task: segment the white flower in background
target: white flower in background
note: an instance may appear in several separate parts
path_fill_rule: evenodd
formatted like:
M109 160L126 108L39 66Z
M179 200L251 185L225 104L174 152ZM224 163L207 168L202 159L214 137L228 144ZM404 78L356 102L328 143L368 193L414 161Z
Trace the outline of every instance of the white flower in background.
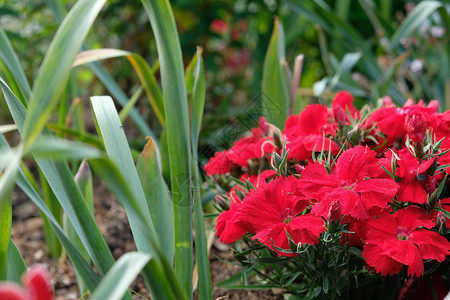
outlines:
M445 29L443 27L439 26L433 26L430 28L430 32L433 37L438 38L439 38L443 37L445 33Z
M420 59L414 59L410 64L410 68L413 73L418 73L422 71L423 69L424 64L422 60Z

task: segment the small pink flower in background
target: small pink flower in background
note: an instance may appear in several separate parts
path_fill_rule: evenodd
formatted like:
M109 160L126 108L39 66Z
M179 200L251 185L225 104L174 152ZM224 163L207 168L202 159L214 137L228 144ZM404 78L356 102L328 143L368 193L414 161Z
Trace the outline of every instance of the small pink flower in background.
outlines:
M51 276L47 270L43 266L37 265L31 268L23 277L22 280L24 287L19 286L15 283L8 282L4 282L0 283L0 300L54 300L53 293L51 283Z
M221 19L215 19L211 22L210 26L210 30L215 33L221 35L222 35L228 32L230 28L229 27L228 23Z

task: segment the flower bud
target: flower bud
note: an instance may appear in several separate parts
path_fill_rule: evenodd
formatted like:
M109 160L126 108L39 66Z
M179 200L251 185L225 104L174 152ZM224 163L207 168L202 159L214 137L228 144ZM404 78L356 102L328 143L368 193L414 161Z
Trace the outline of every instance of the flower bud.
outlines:
M417 111L406 115L404 125L404 129L408 135L411 140L415 143L421 143L425 137L425 135L427 127L427 123L425 118L421 112Z
M230 209L230 206L228 197L223 195L216 195L215 198L216 203L225 211Z
M353 129L348 132L348 140L354 145L358 145L362 141L364 133L363 130L359 124L357 124Z
M298 164L295 164L294 166L295 170L299 176L300 175L301 175L303 171L303 170L306 168Z
M446 221L445 214L441 211L439 211L436 218L436 225L440 234L443 234L444 230L446 227Z
M333 107L333 114L335 121L339 128L340 127L345 126L345 124L347 120L347 116L342 106L337 105Z

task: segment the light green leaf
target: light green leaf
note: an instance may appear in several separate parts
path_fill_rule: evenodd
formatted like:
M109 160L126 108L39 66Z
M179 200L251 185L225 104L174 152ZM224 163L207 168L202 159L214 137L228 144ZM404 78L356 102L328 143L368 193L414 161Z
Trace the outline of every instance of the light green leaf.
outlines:
M274 28L264 62L262 82L262 103L263 115L267 118L268 122L273 124L281 129L288 115L291 100L290 97L290 84L287 80L284 69L281 62L285 60L284 30L278 18L275 18Z
M10 124L6 125L0 125L0 134L6 133L12 131L17 130L17 126L14 124Z
M136 92L135 92L127 103L122 109L119 114L120 121L123 123L128 117L131 111L135 105L137 101L141 95L143 90L143 88L141 85Z
M127 290L129 286L151 258L151 256L147 254L134 252L130 252L122 256L108 272L100 284L94 292L91 299L94 300L102 300L106 299L113 300L120 300Z
M70 74L72 64L76 55L81 48L83 41L96 17L106 0L81 0L76 3L68 14L59 28L47 52L33 86L32 95L29 104L29 111L24 128L23 137L25 141L26 148L32 145L35 140L44 127L51 112L57 103L64 90Z

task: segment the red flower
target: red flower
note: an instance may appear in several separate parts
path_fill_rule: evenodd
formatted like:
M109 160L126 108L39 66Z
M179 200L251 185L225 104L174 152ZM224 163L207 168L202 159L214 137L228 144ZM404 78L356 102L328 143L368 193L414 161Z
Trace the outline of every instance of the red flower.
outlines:
M318 152L322 150L327 151L331 149L331 154L336 155L339 150L339 146L333 141L325 137L326 134L334 134L335 130L328 121L331 116L326 106L318 104L314 104L306 107L300 115L292 116L287 119L283 133L286 137L288 141L287 146L287 150L289 148L288 159L294 159L299 161L310 159L313 151Z
M216 234L222 242L228 244L233 243L237 240L241 238L247 231L239 224L238 213L241 206L241 202L235 193L238 191L243 191L241 186L237 185L232 188L228 194L231 200L230 206L229 210L223 211L218 217L216 221ZM241 176L240 180L249 180L255 188L260 188L268 185L267 179L275 176L276 172L271 170L267 170L258 175L249 176L245 174Z
M301 188L304 194L312 199L318 200L318 203L312 207L312 211L315 215L326 217L330 206L335 202L340 202L343 215L349 215L359 220L367 219L369 215L368 210L373 207L386 207L387 203L394 197L398 189L398 185L392 179L369 179L379 172L379 167L377 164L376 153L367 147L358 146L343 152L339 158L336 165L336 174L328 174L324 166L317 163L309 164L302 173L302 177L300 183Z
M424 267L422 259L434 259L440 262L444 260L446 256L450 254L450 244L444 237L433 231L418 227L430 228L434 226L433 221L425 211L416 207L408 207L407 209L398 211L394 214L382 214L376 219L372 219L368 221L367 232L363 254L368 265L375 268L376 272L380 273L384 276L398 273L404 265L408 265L408 276L421 276L424 271Z
M235 164L240 167L248 167L248 159L261 158L273 151L274 147L271 136L269 137L270 126L264 117L261 116L258 127L252 129L252 133L251 136L242 138L234 143L231 149L220 152L216 152L214 157L204 166L208 176L219 174L227 174Z
M229 30L229 25L224 20L220 19L215 19L211 22L210 26L210 30L215 33L221 35L222 35L228 32Z
M296 243L304 243L313 245L318 243L318 237L325 229L323 221L318 217L301 214L310 203L297 188L298 179L291 177L282 177L270 182L267 186L251 191L243 201L239 214L240 221L249 232L257 234L253 238L258 240L263 243L276 252L281 256L295 256L295 253L289 254L281 252L275 249L274 245L279 248L285 249L289 249L289 245L286 230Z
M411 202L421 204L427 203L427 191L431 193L435 190L437 182L436 176L427 176L425 180L418 180L417 175L422 170L427 170L434 161L434 159L426 161L424 161L421 165L414 156L408 150L404 150L397 152L400 159L397 163L399 167L397 169L396 175L401 179L399 183L400 187L398 193L397 200L404 202Z
M354 100L352 96L349 92L345 91L340 91L335 97L332 102L332 107L333 111L335 111L339 109L336 107L341 107L345 113L349 112L351 117L354 119L360 117L360 112L353 105L353 100ZM345 116L345 120L348 121L348 118L346 114Z
M411 104L411 102L407 102L403 108L397 108L392 106L382 107L373 112L367 121L366 126L369 129L374 123L378 128L387 138L388 146L393 145L397 140L405 137L407 132L405 130L405 120L407 115L411 115L418 112L422 113L424 121L431 124L433 123L435 109L431 107L429 108L419 104L415 105Z
M43 266L35 265L23 276L22 281L25 287L23 288L14 283L4 282L6 283L0 283L0 299L9 300L53 300L53 293L51 285L51 277L47 270Z

